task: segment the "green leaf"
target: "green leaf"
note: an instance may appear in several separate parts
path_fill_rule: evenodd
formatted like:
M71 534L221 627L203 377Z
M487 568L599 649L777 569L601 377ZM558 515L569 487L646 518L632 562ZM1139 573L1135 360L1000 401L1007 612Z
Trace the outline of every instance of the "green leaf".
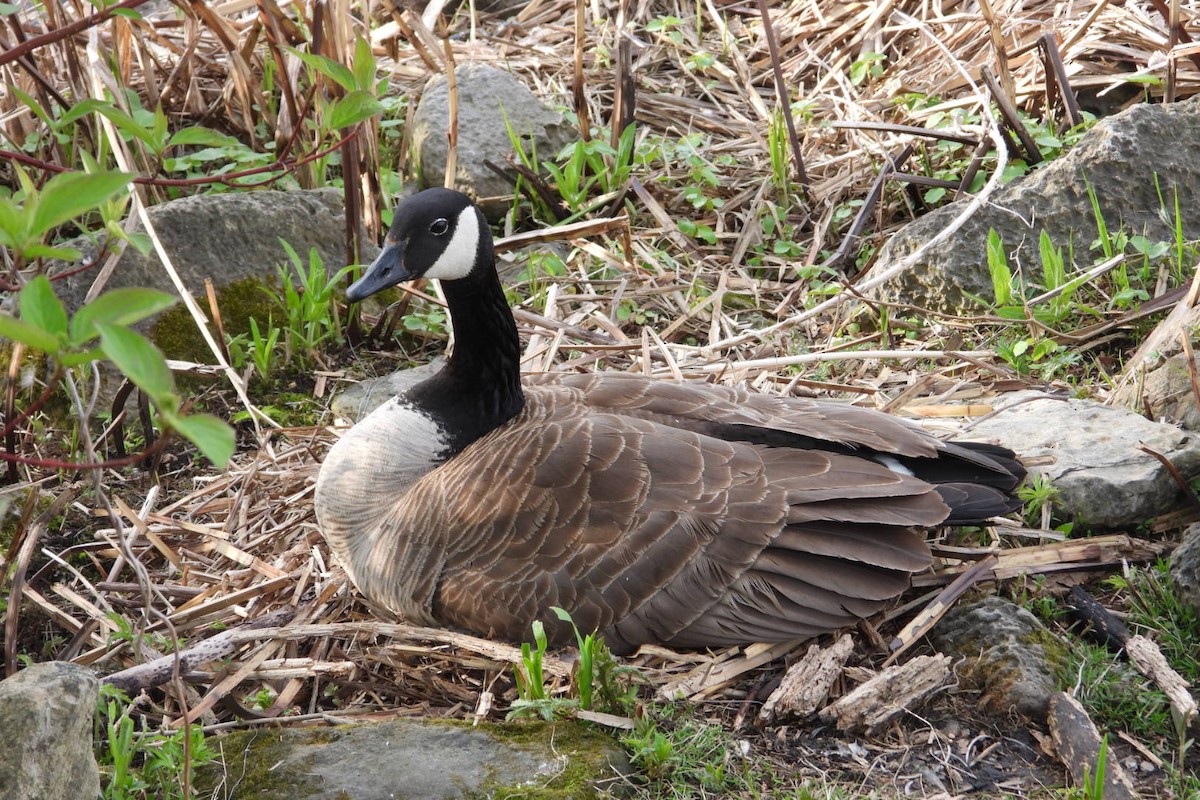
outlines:
M104 294L87 304L76 313L70 324L70 340L73 345L81 345L98 335L97 325L102 323L120 326L128 326L154 315L176 303L177 297L157 290L142 288L118 288Z
M88 98L77 103L61 115L59 119L59 125L63 126L91 113L96 112L103 108L111 108L113 104L93 98Z
M380 112L382 107L378 100L370 92L359 90L351 93L333 103L328 112L328 125L335 130L351 126Z
M59 342L56 338L41 328L4 314L0 314L0 338L4 338L22 343L37 350L53 355L59 350Z
M169 138L168 146L191 145L197 145L213 147L239 146L241 143L236 138L202 126L192 126L178 131Z
M127 328L100 322L95 324L101 339L101 348L106 356L131 380L159 405L166 403L174 388L173 378L162 354L152 343L140 334Z
M27 246L29 216L24 208L16 204L10 197L0 197L0 245L20 250Z
M48 259L58 259L64 261L76 261L82 258L82 252L77 248L62 246L54 246L39 244L30 244L22 249L22 253L27 260L39 258Z
M39 275L24 286L19 295L19 306L21 318L24 322L37 326L57 339L67 333L67 315L63 304L56 296L50 282L45 275Z
M235 434L233 428L217 417L209 414L198 414L183 416L172 414L169 422L176 431L197 446L201 453L218 467L225 467L235 450Z
M354 75L349 68L330 58L316 54L303 52L292 48L288 48L289 52L301 59L303 63L337 83L348 92L353 92L356 88Z
M168 138L168 121L160 103L154 110L153 121L153 144L155 152L158 153L164 149Z
M935 187L926 191L924 195L925 202L931 205L938 203L946 196L947 190L943 187Z
M369 41L364 37L359 36L356 40L353 62L353 70L355 81L355 88L368 91L372 90L376 71L376 62Z
M47 128L54 129L56 126L44 109L34 98L15 85L9 84L7 88L13 92L38 118Z
M131 176L117 172L103 172L94 174L78 173L61 173L47 182L36 202L32 227L34 235L39 236L66 222L94 209L113 195L125 188Z

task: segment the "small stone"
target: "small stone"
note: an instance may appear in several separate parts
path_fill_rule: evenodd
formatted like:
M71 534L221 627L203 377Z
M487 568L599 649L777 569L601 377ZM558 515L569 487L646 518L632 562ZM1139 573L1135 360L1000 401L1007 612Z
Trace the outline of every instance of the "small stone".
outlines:
M956 739L960 734L962 730L962 726L957 720L949 719L941 726L940 731L941 735L950 740Z
M98 681L89 669L65 662L47 662L33 665L0 682L0 796L5 800L94 800L100 793L99 771L93 752L93 722L98 694Z
M445 363L444 357L437 357L429 363L408 369L400 370L380 378L366 379L351 385L333 397L330 407L335 416L356 423L385 402L395 396L437 373Z

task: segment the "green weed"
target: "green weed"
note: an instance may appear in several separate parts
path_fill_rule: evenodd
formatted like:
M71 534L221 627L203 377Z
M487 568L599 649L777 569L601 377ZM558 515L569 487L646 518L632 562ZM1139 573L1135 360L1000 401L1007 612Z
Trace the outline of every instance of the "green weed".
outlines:
M341 336L341 326L336 299L342 280L354 267L344 267L331 275L327 273L322 259L315 247L310 249L307 265L289 244L281 239L289 260L276 268L281 286L280 290L264 287L263 291L278 305L283 316L281 332L284 362L291 364L295 355L299 355L310 364L325 343ZM280 337L274 333L269 322L267 334L258 338L265 344Z
M618 714L629 713L636 699L636 687L631 677L635 671L620 664L596 632L582 634L568 612L558 607L552 607L553 613L561 620L570 624L575 634L580 656L571 677L575 697L556 696L547 688L543 666L547 640L543 623L537 620L531 625L535 643L522 643L520 662L513 666L518 695L509 712L509 718L537 716L547 720L569 715L574 709L595 710Z
M196 768L215 761L217 757L209 748L199 725L190 725L182 730L163 733L138 729L133 717L134 707L122 693L110 687L102 687L96 721L97 761L102 772L102 800L141 800L150 797L166 800L188 800L183 787L191 785L190 775Z
M1036 472L1031 472L1027 479L1017 490L1018 497L1025 505L1024 516L1027 523L1034 527L1048 528L1053 509L1053 505L1060 495L1060 490L1043 474Z
M1097 758L1094 775L1090 769L1085 771L1083 789L1085 800L1104 800L1104 792L1107 775L1108 737L1106 733L1102 738Z
M887 56L881 53L869 52L864 54L851 64L849 76L852 85L858 86L870 79L880 78L884 73Z
M642 789L647 796L658 798L699 798L719 796L755 796L764 776L755 763L746 757L747 751L722 725L695 718L680 707L672 706L659 709L649 709L637 722L635 729L621 738L633 765L643 772L646 782Z

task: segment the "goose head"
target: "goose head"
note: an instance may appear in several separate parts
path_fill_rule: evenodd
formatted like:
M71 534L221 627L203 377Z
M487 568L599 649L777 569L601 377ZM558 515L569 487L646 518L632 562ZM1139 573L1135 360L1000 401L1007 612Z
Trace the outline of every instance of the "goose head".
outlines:
M359 280L349 287L346 296L349 301L357 302L396 284L421 278L459 281L474 277L484 277L488 271L495 272L490 231L481 213L466 194L449 189L433 188L421 192L405 200L396 207L393 222L385 240L383 249Z

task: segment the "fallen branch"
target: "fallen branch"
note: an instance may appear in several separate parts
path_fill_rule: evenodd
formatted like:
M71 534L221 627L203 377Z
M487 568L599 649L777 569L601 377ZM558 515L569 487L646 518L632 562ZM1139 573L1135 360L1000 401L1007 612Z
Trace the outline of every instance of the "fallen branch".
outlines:
M237 636L248 631L279 626L287 623L295 615L295 608L285 607L248 622L239 627L222 632L183 651L123 670L101 678L101 684L113 686L131 694L167 683L178 672L182 674L204 664L229 657L240 648L245 639Z
M1094 724L1083 707L1076 699L1065 693L1059 692L1050 697L1048 715L1048 725L1059 760L1066 766L1076 786L1086 786L1087 781L1096 781L1102 740ZM1103 790L1095 794L1109 800L1134 800L1138 795L1117 760L1110 751L1104 765Z

